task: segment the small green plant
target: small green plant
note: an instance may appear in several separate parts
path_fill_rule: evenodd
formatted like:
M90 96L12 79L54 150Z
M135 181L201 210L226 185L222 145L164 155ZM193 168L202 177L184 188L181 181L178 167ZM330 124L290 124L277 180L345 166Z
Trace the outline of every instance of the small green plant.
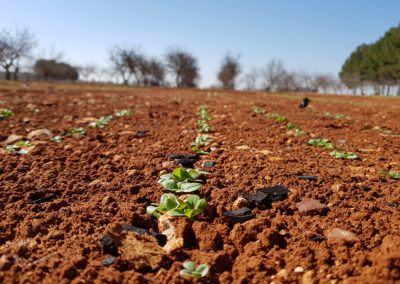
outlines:
M295 131L294 135L296 136L307 135L307 132L303 131L299 129L295 129Z
M93 128L97 127L100 128L104 128L104 127L109 125L110 122L113 118L109 116L110 117L103 117L99 118L96 122L91 122L89 125L89 127Z
M293 123L289 121L287 124L287 127L290 129L300 129L298 127L293 124Z
M0 117L9 117L14 116L14 112L13 112L10 110L6 109L2 109L0 112Z
M195 142L191 143L191 146L208 146L212 141L213 143L213 139L206 136L197 136L195 140Z
M78 134L82 135L86 135L86 133L84 129L85 128L79 127L77 128L72 128L68 130L68 133L71 133L73 135Z
M390 130L386 130L378 126L373 127L373 130L375 130L385 134L390 134L393 132Z
M183 200L178 199L175 195L170 193L167 193L162 195L160 200L160 204L154 203L146 207L146 212L154 217L158 218L165 213L169 212L170 216L177 217L186 217L190 220L193 221L197 215L202 213L206 205L206 201L198 196L196 195L190 195L187 199Z
M132 111L130 110L122 110L118 111L115 111L115 116L120 117L126 116L132 114Z
M277 121L284 122L288 121L286 117L282 116L280 116L276 118Z
M393 179L400 179L400 174L396 171L392 171L388 172L384 171L380 171L382 172L379 172L379 174L384 175L386 175Z
M30 141L26 140L28 141L22 141L14 143L16 144L8 145L5 147L8 152L16 152L19 154L26 154L30 151L29 150L24 148L32 146L30 142Z
M64 137L63 139L63 136L59 135L55 136L50 136L52 137L50 138L53 142L54 141L58 143L62 141L63 141Z
M171 173L173 174L165 174L161 176L158 182L160 184L166 189L171 191L180 192L192 192L198 190L201 186L202 180L197 178L202 174L208 174L208 172L192 169L186 170L182 165Z
M183 268L185 268L180 271L180 275L183 276L189 276L195 279L205 277L209 270L209 266L205 264L202 264L200 265L196 268L193 262L188 261L183 264Z
M260 108L261 107L255 106L252 107L252 108L255 113L258 114L265 114L266 112L265 110Z
M33 113L41 112L40 111L40 109L36 108L32 108L29 110Z
M197 147L193 147L190 149L200 155L210 155L210 153L205 151L203 151Z
M329 139L311 139L307 142L309 145L316 146L321 146L326 148L327 149L333 149L336 147L334 146L333 146Z
M355 154L350 152L341 152L334 150L329 153L330 155L336 158L346 159L350 159L352 160L360 158Z
M276 118L280 117L280 115L275 113L267 113L266 115L267 117Z
M199 127L198 132L203 133L208 133L214 130L214 127L210 126L207 121L203 120L199 120Z

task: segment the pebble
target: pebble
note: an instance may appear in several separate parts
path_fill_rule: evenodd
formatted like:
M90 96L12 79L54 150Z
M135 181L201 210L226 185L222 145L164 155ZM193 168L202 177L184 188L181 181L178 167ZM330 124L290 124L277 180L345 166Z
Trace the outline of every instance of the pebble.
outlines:
M107 255L103 261L102 264L105 266L109 266L113 264L115 260L115 256L109 255Z
M209 160L211 161L206 161L203 166L204 169L211 169L215 164L216 166L216 162L214 161L213 161Z
M304 272L304 268L303 268L299 266L295 268L294 271L294 272L299 273L303 273Z
M333 228L327 235L328 242L329 241L342 240L346 242L347 243L354 243L358 241L359 241L359 239L356 234L353 233L349 231L338 228Z
M304 274L303 275L302 280L302 284L313 284L314 282L314 271L310 270L311 271L308 271Z
M325 206L327 205L321 204L319 201L312 199L308 200L303 200L297 203L297 206L300 213L311 215L321 215L325 214L329 211L329 207Z

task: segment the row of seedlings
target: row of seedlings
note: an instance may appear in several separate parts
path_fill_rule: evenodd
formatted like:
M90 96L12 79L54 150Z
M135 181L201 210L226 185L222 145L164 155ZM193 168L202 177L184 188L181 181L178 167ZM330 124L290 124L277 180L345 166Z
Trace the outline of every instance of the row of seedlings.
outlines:
M202 213L206 206L206 200L202 199L197 195L193 194L182 200L173 193L164 193L160 199L160 203L153 203L146 208L146 212L156 218L160 217L168 212L169 216L176 217L186 217L191 221L195 221L197 215ZM191 193L200 189L203 181L199 176L208 174L208 172L195 169L186 169L180 164L179 168L175 169L172 173L161 175L158 181L166 190L178 193ZM209 152L204 151L203 147L210 145L213 139L202 134L212 132L215 128L209 125L210 118L209 113L209 106L205 105L201 105L197 113L200 117L198 124L198 130L199 134L191 145L193 151L200 155L209 155ZM183 268L179 273L183 276L189 276L195 279L205 277L209 270L208 264L202 264L196 267L192 261L183 262Z

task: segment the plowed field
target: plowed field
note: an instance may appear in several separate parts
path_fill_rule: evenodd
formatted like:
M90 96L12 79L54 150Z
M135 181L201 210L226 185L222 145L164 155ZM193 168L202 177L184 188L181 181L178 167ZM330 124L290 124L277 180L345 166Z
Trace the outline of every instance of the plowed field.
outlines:
M206 277L195 280L202 283L343 283L388 283L400 281L400 181L379 172L400 171L400 124L399 119L400 101L396 98L361 97L305 94L285 94L212 90L149 88L32 83L0 83L0 109L10 109L15 115L2 118L0 126L0 283L191 283L190 277L178 275L185 260L211 267ZM208 171L200 189L194 193L207 201L207 208L192 221L176 216L185 228L182 234L183 242L172 250L163 249L155 238L121 230L120 224L130 225L159 234L157 219L146 213L146 207L152 203L159 203L161 195L168 192L157 182L162 174L170 173L179 166L167 154L195 155L191 145L198 135L198 110L201 105L209 105L210 124L215 130L205 134L214 140L202 149L211 155L201 155L193 167ZM250 197L261 189L281 185L291 192L272 200L267 196ZM223 212L248 207L253 215L247 221L226 217ZM337 158L329 154L333 151L356 153L358 159ZM88 127L89 123L108 116L114 117L103 127ZM307 141L318 138L329 139L330 146L311 146ZM114 234L114 251L105 245L103 236ZM299 108L300 101L306 96L312 101L307 108ZM69 133L70 128L83 127L87 135ZM129 109L133 113L120 117L115 116L115 111ZM21 141L28 141L31 146L7 147ZM209 170L201 168L207 160L215 162ZM62 136L62 141L54 142L51 136ZM28 154L18 153L23 148Z

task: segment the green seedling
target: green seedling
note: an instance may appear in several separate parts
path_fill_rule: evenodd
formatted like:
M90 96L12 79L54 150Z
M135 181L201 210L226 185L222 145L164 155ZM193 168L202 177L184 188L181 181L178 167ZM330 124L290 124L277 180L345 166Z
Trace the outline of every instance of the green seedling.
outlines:
M64 137L63 139L63 136L58 135L56 136L51 136L50 140L51 139L53 141L57 142L58 143L62 141L63 141Z
M266 112L265 110L260 108L261 107L255 106L252 107L252 108L255 113L258 114L265 114Z
M289 121L287 124L287 127L290 129L300 129L298 127L293 124L293 123Z
M115 116L120 117L126 116L132 114L132 111L130 110L122 110L118 111L115 111Z
M333 146L329 139L311 139L307 142L309 145L316 146L321 146L326 148L327 149L333 149L337 147Z
M203 133L208 133L214 130L214 127L210 126L206 120L199 120L199 127L198 132Z
M191 143L191 146L208 146L212 141L213 143L213 139L206 136L197 136L195 140L195 142Z
M11 111L7 109L2 109L0 112L0 117L9 117L14 116L14 112Z
M307 132L303 131L299 129L295 129L295 131L294 135L296 136L307 135Z
M360 158L355 154L350 152L341 152L334 150L329 153L330 155L336 158L346 159L350 159L352 160Z
M110 117L103 117L99 118L96 122L93 122L89 124L89 127L93 128L97 127L100 128L104 128L104 127L109 125L110 122L113 118L109 116Z
M342 114L337 114L330 112L325 112L324 115L327 116L332 117L338 119L344 118L348 120L351 120L352 118L348 116L346 116Z
M386 130L378 126L373 127L373 130L375 130L385 134L390 134L393 132L390 130Z
M276 120L282 122L286 122L287 120L287 118L283 116L280 116L276 118Z
M203 151L197 147L193 147L191 150L195 152L200 155L208 155L211 153L204 151Z
M29 110L33 113L41 112L40 111L40 109L36 108L33 108Z
M179 192L192 192L198 190L201 186L201 180L197 178L202 174L208 174L208 172L192 169L186 170L182 165L171 173L173 174L166 174L162 175L158 181L158 183L162 185L165 189L172 191Z
M386 175L393 179L400 179L400 174L396 171L392 171L388 172L384 171L380 171L382 172L379 172L379 174L384 175Z
M32 146L30 142L30 141L26 140L28 141L22 141L14 143L16 144L8 145L5 147L8 152L16 152L19 154L26 154L30 151L28 149L24 149L25 147L29 147Z
M181 276L189 276L195 279L205 277L209 270L209 266L205 264L202 264L200 265L196 268L194 264L195 263L188 261L190 262L185 262L183 265L184 269L181 270L180 273Z
M86 135L86 133L84 129L85 128L80 127L76 128L72 128L67 131L73 135L78 134L82 135Z
M273 118L277 118L281 116L280 115L275 113L267 113L265 116Z
M158 218L162 215L168 212L170 213L170 216L177 217L187 217L192 222L197 215L202 213L206 205L206 201L198 196L196 195L190 195L187 199L183 200L178 199L174 194L168 193L162 195L160 200L160 204L154 203L146 207L146 212L154 217Z

